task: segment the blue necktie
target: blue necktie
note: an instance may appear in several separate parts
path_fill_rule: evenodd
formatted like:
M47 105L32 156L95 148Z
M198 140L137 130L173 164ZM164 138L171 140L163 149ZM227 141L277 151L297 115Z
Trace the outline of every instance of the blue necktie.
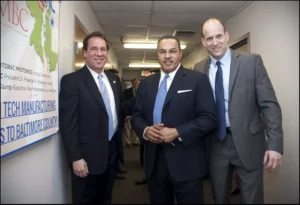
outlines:
M109 142L114 134L114 126L113 122L112 111L110 105L110 101L108 92L106 87L103 81L103 76L101 74L98 76L100 88L103 100L104 100L105 108L106 106L107 113L109 117L109 121L108 126L109 124L108 131L109 131L108 136Z
M226 134L226 130L225 111L225 104L224 95L223 78L222 69L218 60L216 64L218 68L216 75L215 82L215 95L217 110L218 118L219 122L218 133L218 137L222 140L225 138Z
M154 109L153 116L153 124L157 124L161 123L162 113L162 111L164 103L167 93L167 78L170 76L166 74L160 86L157 94L156 97Z

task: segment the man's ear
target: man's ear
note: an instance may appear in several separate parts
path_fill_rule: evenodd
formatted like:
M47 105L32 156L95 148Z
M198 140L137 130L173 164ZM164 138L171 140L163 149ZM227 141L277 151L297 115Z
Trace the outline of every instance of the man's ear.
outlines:
M225 37L227 42L229 41L229 32L227 30L225 33Z
M205 48L206 46L204 38L201 38L201 39L202 44Z

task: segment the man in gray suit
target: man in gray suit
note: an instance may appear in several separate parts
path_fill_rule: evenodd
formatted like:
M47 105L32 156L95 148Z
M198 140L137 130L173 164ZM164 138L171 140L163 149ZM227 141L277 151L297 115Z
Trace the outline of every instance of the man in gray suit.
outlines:
M269 173L281 164L283 151L283 138L281 110L276 98L275 92L263 63L261 56L256 54L242 53L236 52L228 48L229 33L225 29L224 25L221 20L214 18L207 20L202 27L202 44L210 54L209 58L196 64L194 70L199 71L208 75L213 91L218 112L219 127L216 133L210 138L209 147L209 168L213 194L216 203L230 203L229 198L231 187L231 180L233 168L237 171L239 179L241 190L242 203L264 203L263 182L263 166Z

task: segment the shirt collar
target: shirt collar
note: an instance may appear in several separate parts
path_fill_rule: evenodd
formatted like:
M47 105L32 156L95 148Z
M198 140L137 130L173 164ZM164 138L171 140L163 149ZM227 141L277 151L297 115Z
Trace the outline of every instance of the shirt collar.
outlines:
M231 51L228 47L227 50L224 56L219 60L221 64L224 65L228 64L229 60L230 62L231 55ZM217 61L219 61L217 60L211 56L210 55L211 60L211 64L215 66Z
M103 71L99 74L95 71L90 68L86 65L86 66L91 73L94 78L97 79L99 75L103 75L103 77L106 77L106 75L104 71Z
M169 73L168 74L170 79L173 80L177 72L181 65L180 62L178 66L174 71L173 71ZM166 75L162 70L162 68L160 72L161 76L161 81L165 76Z

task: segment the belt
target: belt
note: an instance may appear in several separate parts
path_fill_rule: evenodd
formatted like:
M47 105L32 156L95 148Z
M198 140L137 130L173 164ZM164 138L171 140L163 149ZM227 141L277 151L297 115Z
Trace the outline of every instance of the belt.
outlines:
M230 127L226 127L226 132L227 134L231 134L231 128Z

